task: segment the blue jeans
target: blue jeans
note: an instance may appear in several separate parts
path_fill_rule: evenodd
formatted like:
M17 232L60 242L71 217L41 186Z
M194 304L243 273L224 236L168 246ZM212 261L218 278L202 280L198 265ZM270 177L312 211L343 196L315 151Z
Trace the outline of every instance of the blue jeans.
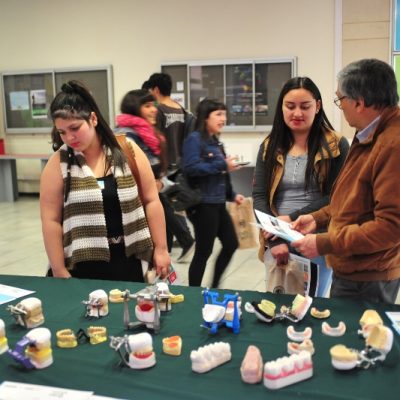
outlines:
M332 269L327 267L326 262L326 260L324 256L319 256L312 259L310 260L313 262L318 265L318 273L319 271L318 280L318 287L316 295L316 297L327 297L326 293L332 281Z

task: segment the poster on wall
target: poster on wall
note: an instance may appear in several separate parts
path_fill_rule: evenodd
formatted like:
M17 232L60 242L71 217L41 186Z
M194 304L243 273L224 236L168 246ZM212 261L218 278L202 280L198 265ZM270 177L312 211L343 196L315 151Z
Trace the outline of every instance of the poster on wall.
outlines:
M185 108L185 94L183 93L171 93L170 98L176 102L181 105L181 107Z
M31 90L30 92L31 106L32 118L36 119L40 119L47 118L46 99L46 91L45 89L41 89L39 90Z
M28 91L14 91L9 93L10 105L11 112L12 111L30 110L28 109L30 108L29 101L29 95Z

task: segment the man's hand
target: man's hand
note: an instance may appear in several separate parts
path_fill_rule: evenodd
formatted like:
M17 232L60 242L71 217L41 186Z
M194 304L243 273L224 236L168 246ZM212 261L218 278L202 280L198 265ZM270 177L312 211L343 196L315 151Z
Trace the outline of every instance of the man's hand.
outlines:
M298 231L304 235L315 232L316 228L316 222L314 218L311 214L306 214L308 215L302 215L297 218L291 225L291 228Z
M310 259L316 257L320 255L318 252L316 241L316 234L309 234L304 237L304 238L291 242L291 246L293 246L299 252L304 256Z

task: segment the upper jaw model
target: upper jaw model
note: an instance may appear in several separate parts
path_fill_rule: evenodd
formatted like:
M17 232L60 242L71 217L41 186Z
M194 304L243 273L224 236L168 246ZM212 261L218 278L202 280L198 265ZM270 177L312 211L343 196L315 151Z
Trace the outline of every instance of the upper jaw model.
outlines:
M30 297L23 300L15 306L10 305L8 308L18 324L25 327L29 329L37 327L44 323L44 317L43 313L41 300L34 297Z

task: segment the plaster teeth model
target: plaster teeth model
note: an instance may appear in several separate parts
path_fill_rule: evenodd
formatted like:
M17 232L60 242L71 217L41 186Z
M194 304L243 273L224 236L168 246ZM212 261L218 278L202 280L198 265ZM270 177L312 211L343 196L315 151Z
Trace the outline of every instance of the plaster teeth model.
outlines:
M234 317L234 309L235 305L233 301L229 301L226 308L224 318L228 321L233 321ZM241 305L241 300L238 300L236 306L238 310L238 316L240 320L242 316Z
M372 328L378 325L383 325L383 322L376 310L368 309L363 314L359 322L362 329L358 331L358 333L363 335L364 338L367 338Z
M143 369L152 367L156 364L156 360L152 345L152 338L150 334L146 332L128 336L128 343L130 351L129 358L129 366L133 369Z
M9 348L8 345L8 341L6 337L5 326L4 322L1 318L0 321L0 354L2 354L6 352Z
M273 302L264 299L259 303L258 303L254 301L250 304L252 305L257 318L262 321L265 322L270 322L274 319L275 315L276 306Z
M100 317L108 315L109 310L108 305L108 297L105 291L100 289L94 291L89 294L89 300L85 302L86 306L86 316L93 317Z
M159 306L160 311L170 311L171 309L171 305L170 298L173 296L169 289L168 283L164 282L157 282L156 285L156 290Z
M262 380L263 372L263 362L260 350L256 346L250 345L247 350L241 365L240 371L242 380L247 383L252 384L258 383Z
M106 341L107 339L107 331L106 327L100 326L90 326L87 330L87 331L89 338L91 344L98 344Z
M315 352L315 351L313 343L311 339L307 339L300 343L290 342L288 342L287 347L288 353L291 354L297 354L301 352L302 351L308 351L312 356Z
M156 310L154 304L155 300L150 300L139 298L138 299L137 304L135 307L135 314L137 319L145 323L151 324L154 322L156 314ZM160 311L158 307L157 308L157 314L159 318L160 316Z
M9 306L8 308L14 317L18 324L27 328L36 328L44 323L44 317L42 307L42 303L40 299L34 297L30 297L23 300L15 306Z
M312 330L310 327L306 327L303 331L296 331L292 325L287 328L287 335L290 340L297 342L302 342L307 339L311 339L312 335Z
M314 307L312 307L310 313L314 318L320 319L324 319L329 317L331 313L329 309L324 309L326 310L321 311Z
M163 338L162 342L163 344L163 352L169 355L175 356L179 356L181 354L182 346L182 340L180 336L170 336L172 337Z
M384 354L385 355L391 350L393 343L393 333L391 329L385 326L381 325L376 325L371 329L370 333L366 339L366 345L371 347L371 348Z
M334 346L330 349L331 359L332 364L335 369L343 370L347 370L352 369L356 367L358 362L358 352L352 349L350 349L345 346L340 344Z
M312 303L313 299L309 296L305 296L305 297L299 294L297 294L294 300L290 309L290 313L296 317L299 321L302 320L310 307Z
M113 289L109 291L109 302L114 303L119 303L124 302L124 292L118 289Z
M37 369L41 369L50 366L53 362L52 352L51 345L51 333L49 329L45 328L36 328L29 331L25 336L31 341L31 345L29 345L25 352L26 356L30 359L32 363Z
M265 363L264 368L264 385L270 389L278 389L312 377L313 373L313 365L310 353L306 351L303 351L298 354L294 354L288 357L283 357L276 360Z
M202 314L204 321L208 322L209 323L215 323L220 322L224 317L226 308L220 305L210 304L205 304L202 309Z
M221 342L217 342L201 347L196 350L191 351L190 357L192 364L192 371L199 373L203 373L207 372L216 367L226 362L230 361L232 356L230 347L229 343Z
M63 348L73 348L77 346L77 338L74 332L70 329L64 329L56 332L57 344L58 347Z
M324 334L330 336L337 337L342 336L345 334L346 330L346 326L344 322L340 321L337 327L331 327L327 322L323 322L321 326L322 332Z

